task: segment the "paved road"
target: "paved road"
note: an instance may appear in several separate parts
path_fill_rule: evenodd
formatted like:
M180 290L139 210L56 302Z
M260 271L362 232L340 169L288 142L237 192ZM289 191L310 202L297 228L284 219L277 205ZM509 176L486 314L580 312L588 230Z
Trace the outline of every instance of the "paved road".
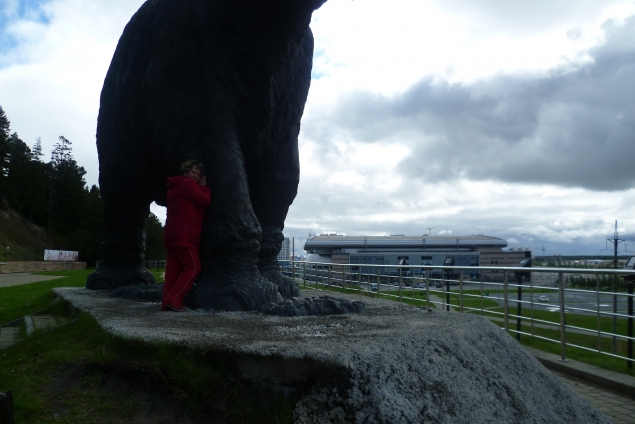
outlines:
M12 273L10 274L0 274L0 288L12 286L22 285L42 281L46 281L55 279L64 278L63 276L53 276L37 275L29 273Z
M618 313L627 314L627 296L621 293L617 295L603 293L599 295L599 302L597 292L574 292L565 290L564 302L565 306L565 311L569 312L569 308L575 308L580 309L570 312L585 314L597 314L598 309L602 313L613 313L613 301L616 300L616 309ZM533 293L533 305L534 309L555 312L560 310L559 304L558 291L551 293ZM503 293L490 293L489 299L496 301L501 305L503 304ZM514 288L513 293L510 289L508 300L510 306L516 306L517 292ZM530 301L530 293L523 293L522 301ZM538 296L546 296L548 300L544 302L538 302ZM523 304L523 308L530 306L527 304Z

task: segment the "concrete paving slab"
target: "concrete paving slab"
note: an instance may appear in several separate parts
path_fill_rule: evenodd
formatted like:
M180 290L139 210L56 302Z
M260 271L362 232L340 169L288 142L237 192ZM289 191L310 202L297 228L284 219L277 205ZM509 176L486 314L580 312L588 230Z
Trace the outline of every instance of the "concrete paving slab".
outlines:
M608 423L609 419L559 380L502 330L485 319L471 314L446 313L379 299L340 294L336 297L366 302L367 311L360 314L327 316L289 317L266 316L257 312L237 313L188 311L183 313L160 312L158 303L145 303L111 297L109 293L78 289L54 289L58 295L79 309L90 313L106 331L130 338L183 344L222 355L224 364L242 379L278 392L298 394L294 418L296 423L413 423L428 422L483 423L567 422ZM315 291L302 292L307 298L316 295Z
M584 379L577 378L559 371L552 370L552 372L579 394L590 402L599 410L610 417L614 424L630 424L635 423L635 399L620 392L616 392L603 386L599 386Z
M559 356L546 352L524 346L525 350L535 357L545 366L550 369L570 375L627 395L635 398L635 378L630 376L613 371L600 368L595 366L571 359L565 361L561 361Z
M0 288L4 287L15 286L34 283L36 282L52 280L61 278L65 278L62 276L58 276L40 275L28 273L12 273L8 274L0 274Z

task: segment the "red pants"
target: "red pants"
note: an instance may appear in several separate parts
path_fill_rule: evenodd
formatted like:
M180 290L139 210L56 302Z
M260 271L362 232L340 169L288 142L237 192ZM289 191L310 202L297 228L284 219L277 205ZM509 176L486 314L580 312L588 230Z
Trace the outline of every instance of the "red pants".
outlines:
M162 311L171 306L183 308L183 300L194 283L201 269L201 267L198 250L184 247L172 247L167 249L167 256L165 280L162 295Z

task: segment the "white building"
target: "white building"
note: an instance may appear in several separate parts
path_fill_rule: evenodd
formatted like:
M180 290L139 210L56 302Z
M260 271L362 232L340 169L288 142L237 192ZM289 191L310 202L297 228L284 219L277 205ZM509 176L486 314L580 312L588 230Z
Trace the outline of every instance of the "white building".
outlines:
M481 235L459 236L405 236L401 235L389 236L344 236L330 234L310 237L303 247L308 252L307 262L343 264L360 264L350 268L355 271L361 270L364 274L376 272L372 265L397 265L402 263L406 265L443 265L448 256L455 260L455 266L481 266L506 267L515 266L519 260L533 257L533 252L527 249L501 250L508 245L506 241L499 238ZM482 271L485 279L497 280L503 278L503 273L498 270ZM441 268L431 270L431 278L441 278ZM425 274L422 269L413 268L413 277L420 277ZM466 276L477 278L480 272L476 270L472 273L466 272ZM396 274L399 268L395 267L388 271ZM315 270L316 265L310 265Z
M282 242L282 246L280 252L279 252L277 257L278 261L289 261L292 252L291 251L291 242L289 237L285 237Z

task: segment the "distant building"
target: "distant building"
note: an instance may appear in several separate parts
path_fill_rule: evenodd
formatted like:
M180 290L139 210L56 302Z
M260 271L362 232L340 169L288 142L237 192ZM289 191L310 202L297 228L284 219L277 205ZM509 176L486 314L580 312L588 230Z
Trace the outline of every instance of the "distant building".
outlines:
M283 240L281 249L277 257L278 261L289 261L291 256L291 242L289 237L285 237Z
M442 265L448 257L454 258L455 266L487 266L504 267L513 266L523 258L532 257L532 251L527 249L502 250L508 243L502 239L483 235L469 236L356 236L320 235L309 238L303 247L308 253L306 262L314 262L359 265L350 268L350 272L366 274L377 271L369 265ZM495 271L484 271L483 278L494 280L502 279L502 273ZM425 277L425 272L420 268L412 268L412 277ZM464 278L479 278L481 274L476 270L472 272L464 272ZM430 276L437 279L441 276L441 269L432 269ZM394 267L389 273L398 274L398 268ZM319 265L313 265L308 268L319 268Z

